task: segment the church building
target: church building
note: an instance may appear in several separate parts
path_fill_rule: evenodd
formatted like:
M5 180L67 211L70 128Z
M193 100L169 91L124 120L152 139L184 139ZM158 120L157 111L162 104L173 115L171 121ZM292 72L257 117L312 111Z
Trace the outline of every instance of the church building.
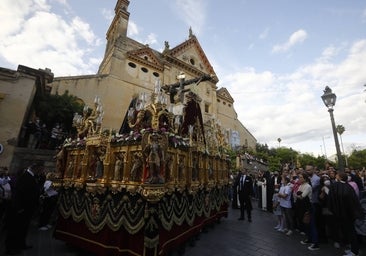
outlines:
M47 88L47 94L49 89L51 94L62 94L66 92L79 98L81 102L92 107L96 98L100 99L104 111L102 129L114 130L118 132L120 128L132 98L142 93L149 95L154 89L157 82L161 84L163 88L184 81L210 76L212 78L195 84L186 85L183 89L192 91L200 97L200 105L204 123L218 124L223 128L227 143L233 148L242 148L255 150L256 139L248 129L238 120L238 116L234 108L234 100L225 87L218 88L217 83L220 81L193 31L189 28L187 40L175 46L170 46L168 41L165 41L165 46L162 52L156 50L127 36L127 31L130 13L128 12L129 0L118 0L115 7L115 15L106 34L106 47L104 57L96 74L75 76L55 77L41 80L48 80L40 88ZM2 165L9 165L15 148L20 146L16 142L21 136L20 128L30 120L26 120L31 116L32 106L34 92L30 92L29 101L24 100L24 106L28 106L17 122L19 129L8 129L11 134L4 133L0 140ZM0 86L0 103L10 105L11 97L5 96L9 94L6 84L9 80L5 79L5 83ZM13 86L12 90L22 91L22 86ZM21 71L2 70L18 74ZM8 139L15 140L12 144L7 143ZM34 70L20 65L24 69ZM8 109L0 106L0 110ZM6 120L6 124L13 124Z
M234 101L228 90L223 87L218 89L217 84L219 80L197 38L190 28L187 40L172 48L166 40L164 50L160 52L132 39L127 36L127 31L129 19L128 0L118 0L115 9L115 16L106 34L107 43L104 58L101 63L97 74L93 75L62 77L56 77L52 84L52 92L62 94L67 90L71 94L77 96L86 104L91 107L96 96L100 98L104 109L103 128L119 130L132 97L143 92L147 94L153 91L157 79L164 85L179 83L178 76L184 73L184 79L188 80L206 75L212 75L212 80L202 82L198 85L187 86L202 98L200 105L205 123L210 120L218 122L224 127L228 142L232 147L243 146L255 151L256 139L237 118L237 114L234 108Z

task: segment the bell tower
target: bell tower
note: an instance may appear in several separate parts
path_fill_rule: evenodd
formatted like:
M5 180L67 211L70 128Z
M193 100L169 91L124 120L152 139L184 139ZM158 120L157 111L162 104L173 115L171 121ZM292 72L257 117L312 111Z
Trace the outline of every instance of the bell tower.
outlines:
M127 11L130 1L128 0L118 0L115 7L115 15L113 20L111 23L106 35L107 43L104 58L99 68L98 73L105 73L105 69L108 65L109 59L108 57L114 49L118 40L127 37L127 31L130 13Z
M127 29L129 20L129 16L130 14L127 10L127 9L129 5L129 0L118 0L118 1L115 7L115 16L107 32L107 53L108 51L108 45L114 44L115 42L120 36L125 37L127 34Z

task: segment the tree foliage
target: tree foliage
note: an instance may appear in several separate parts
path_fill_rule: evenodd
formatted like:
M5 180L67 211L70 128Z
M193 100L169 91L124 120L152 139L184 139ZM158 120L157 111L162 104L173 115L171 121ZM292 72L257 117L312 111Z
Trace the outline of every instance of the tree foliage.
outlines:
M358 150L354 149L348 159L348 163L349 167L356 169L361 169L365 167L366 167L366 149L360 150Z
M76 96L70 95L67 90L63 95L54 94L54 95L49 94L45 95L38 100L35 105L36 114L41 120L49 129L53 127L56 123L62 124L64 131L69 132L73 132L72 122L73 118L75 112L81 113L82 109L82 105L80 104L79 100Z
M327 164L337 167L337 163L324 158L323 156L315 156L311 154L298 152L291 148L283 147L273 148L269 148L267 144L263 144L257 143L256 148L255 156L262 159L268 163L268 168L270 171L279 170L287 164L290 168L295 167L304 167L307 165L313 165L320 169L325 169ZM354 149L348 158L348 166L353 169L361 169L366 167L366 149L360 150ZM342 132L343 129L339 130Z
M337 133L341 136L345 131L345 127L342 125L337 125L336 128Z
M312 165L318 168L319 169L325 169L326 163L328 163L333 166L336 164L328 160L321 156L318 156L316 157L311 154L305 154L307 153L299 155L298 160L298 161L302 167L306 166L307 165Z
M316 157L310 154L303 154L291 148L283 147L273 148L269 148L267 144L261 144L257 143L256 147L256 151L255 155L260 158L268 162L268 169L271 171L280 170L286 166L289 168L303 167L309 164L313 165L321 169L324 169L326 164L327 160L320 156Z

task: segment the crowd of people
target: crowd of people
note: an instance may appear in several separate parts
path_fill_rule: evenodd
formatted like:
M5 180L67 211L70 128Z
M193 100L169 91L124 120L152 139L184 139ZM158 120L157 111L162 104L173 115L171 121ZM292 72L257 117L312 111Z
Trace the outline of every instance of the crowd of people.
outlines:
M52 217L57 205L58 193L53 187L52 180L52 172L46 173L42 165L38 164L32 164L15 175L11 175L5 170L0 170L0 224L1 232L6 233L5 240L6 255L15 255L19 254L23 251L33 247L27 243L27 237L28 231L31 221L35 216L39 216L38 224L40 232L51 228L52 222Z
M326 170L320 170L310 164L304 168L291 169L285 168L279 172L259 172L252 176L252 198L258 199L258 209L272 213L275 217L275 229L289 237L296 231L304 235L305 239L300 242L312 251L319 250L322 243L332 242L335 248L345 248L344 255L350 256L359 255L360 243L366 235L366 202L364 198L366 170L354 170L347 168L343 171L337 171L329 165ZM240 220L243 216L244 209L251 210L252 206L240 199L240 180L244 175L242 171L237 177L233 177L233 208L241 208Z
M39 118L35 118L35 120L30 120L23 128L24 134L23 132L22 145L26 147L33 149L54 149L61 145L65 139L67 134L65 132L63 126L59 123L55 123L51 130L44 122L42 122Z
M281 171L250 173L244 168L235 176L231 174L233 185L229 195L232 202L232 207L240 209L239 220L252 222L252 198L256 199L258 203L257 207L274 215L275 223L274 229L287 236L291 236L295 231L304 235L304 240L298 241L312 251L319 250L322 243L331 243L337 248L344 248L346 256L359 255L360 243L366 235L366 192L365 188L366 176L366 170L355 170L347 168L343 171L337 171L331 166L324 170L320 170L311 165L306 165L304 169L300 168L293 169L285 168ZM40 232L51 228L53 214L57 204L58 192L53 188L52 181L54 173L45 171L42 165L33 164L11 177L6 169L0 170L0 219L6 234L5 245L7 254L14 255L32 247L26 243L29 224L36 211L39 218L38 223Z

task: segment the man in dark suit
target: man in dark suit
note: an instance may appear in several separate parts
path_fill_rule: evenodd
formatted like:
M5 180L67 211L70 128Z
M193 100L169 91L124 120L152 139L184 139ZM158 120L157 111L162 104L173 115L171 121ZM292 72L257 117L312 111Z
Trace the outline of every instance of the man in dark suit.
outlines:
M281 178L279 175L278 171L276 171L271 174L269 172L266 174L270 176L267 177L269 177L267 181L267 211L272 213L273 211L273 204L272 200L275 188L276 185L281 184Z
M253 192L253 182L252 177L248 175L247 171L248 170L244 168L241 170L241 174L237 176L236 183L235 182L237 189L239 198L240 208L240 216L239 220L244 220L245 218L244 214L246 209L248 220L250 222L252 221L251 214L252 208L251 197L254 193Z
M6 254L13 255L20 253L22 249L23 251L32 247L26 244L26 239L30 223L34 213L38 205L40 193L40 187L37 180L37 176L41 170L41 166L38 164L33 164L20 173L16 180L15 189L12 200L11 212L7 229L7 234L5 243L6 249Z

